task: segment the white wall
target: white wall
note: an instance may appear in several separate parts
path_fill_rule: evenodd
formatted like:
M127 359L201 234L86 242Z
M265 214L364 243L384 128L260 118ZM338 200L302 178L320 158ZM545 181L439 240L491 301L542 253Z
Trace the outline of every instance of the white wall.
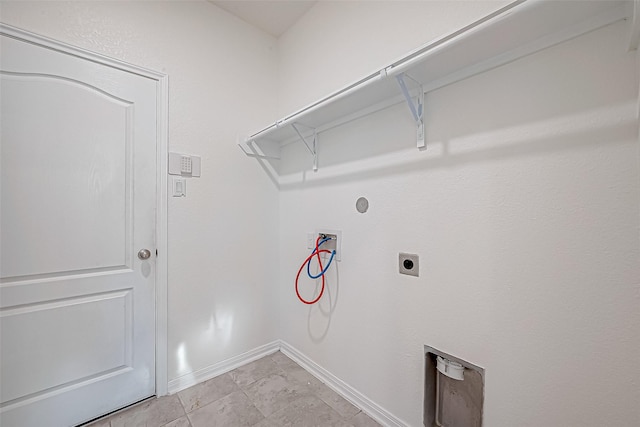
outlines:
M415 150L415 129L404 104L320 135L320 172L310 172L310 159L300 145L286 146L281 167L280 221L281 241L281 335L285 341L411 426L422 425L423 345L427 344L486 368L485 425L492 427L532 426L581 427L640 425L640 327L640 243L640 177L637 106L639 69L634 54L625 52L626 24L621 22L426 95L427 151ZM280 83L285 107L308 103L321 89L336 90L326 81L345 83L356 80L365 68L392 60L376 41L401 28L398 20L372 30L358 26L378 15L379 3L362 5L357 16L339 20L341 6L347 15L353 3L318 4L317 8L336 8L329 24L311 12L283 38L279 75L297 78ZM329 292L320 305L309 308L298 301L292 288L295 274L306 253L306 233L322 226L343 231L343 260L329 278ZM420 278L402 276L397 273L397 256L400 251L420 254ZM364 216L354 210L357 197L367 196L371 207ZM421 16L424 28L440 22L440 15ZM405 38L407 51L427 40ZM345 66L328 73L326 64L337 60ZM343 54L346 43L355 55ZM292 42L305 49L287 49Z
M169 198L169 379L173 379L237 355L277 338L272 319L272 284L277 278L277 255L272 247L277 237L277 190L256 162L249 161L236 146L236 135L249 133L255 126L274 120L276 65L275 40L204 1L189 2L26 2L1 2L2 22L138 65L167 73L169 77L169 150L202 155L202 178L188 180L186 198Z
M279 108L280 116L290 113L353 82L357 79L378 71L393 61L420 47L427 42L449 33L475 21L508 4L511 0L431 1L397 1L320 1L311 9L289 30L278 39L278 55L279 59L278 82Z

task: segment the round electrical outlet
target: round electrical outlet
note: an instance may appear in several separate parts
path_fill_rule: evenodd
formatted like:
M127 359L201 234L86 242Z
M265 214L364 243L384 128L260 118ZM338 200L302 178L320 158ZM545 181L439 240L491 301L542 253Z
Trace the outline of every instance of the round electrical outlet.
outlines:
M419 277L419 258L418 254L403 253L399 253L399 261L398 265L399 269L399 273L402 274Z

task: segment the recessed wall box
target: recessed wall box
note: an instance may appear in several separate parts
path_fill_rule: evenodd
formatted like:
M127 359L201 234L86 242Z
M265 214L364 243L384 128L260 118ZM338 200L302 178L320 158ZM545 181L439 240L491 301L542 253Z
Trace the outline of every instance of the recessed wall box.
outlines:
M425 427L482 427L484 391L484 369L461 359L425 345L425 371L423 423Z
M333 230L324 228L316 229L313 242L315 246L315 238L322 234L333 239L322 245L322 249L332 250L336 250L335 261L341 261L341 254L342 232L338 230Z

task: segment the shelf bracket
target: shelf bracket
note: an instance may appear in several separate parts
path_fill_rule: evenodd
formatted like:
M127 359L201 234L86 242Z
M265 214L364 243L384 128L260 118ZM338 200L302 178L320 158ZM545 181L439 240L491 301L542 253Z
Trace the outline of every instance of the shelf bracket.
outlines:
M298 123L292 123L291 125L301 140L305 145L309 151L313 158L313 170L314 172L318 170L317 142L318 137L317 129ZM311 137L311 141L308 141L302 133L299 127L303 127L308 130L312 131Z
M417 126L417 148L423 148L426 146L425 141L424 116L424 90L422 84L405 73L401 73L396 76L396 79L399 85L403 95L408 105ZM414 82L418 87L418 92L415 103L404 79L406 78Z
M257 145L254 140L248 139L243 143L238 141L238 145L243 152L246 156L261 159L275 159L279 161L280 157L274 154L268 154L263 151L262 154L258 151L259 149ZM278 143L272 143L274 146L272 151L276 151L274 150L279 148L275 147Z

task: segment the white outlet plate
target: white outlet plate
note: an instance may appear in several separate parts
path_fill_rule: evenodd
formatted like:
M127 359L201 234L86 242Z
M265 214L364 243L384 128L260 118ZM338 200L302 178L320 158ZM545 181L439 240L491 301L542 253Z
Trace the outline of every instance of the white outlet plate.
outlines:
M419 256L416 254L403 253L399 253L399 273L419 277Z
M186 180L185 178L173 177L172 186L172 196L175 197L186 197Z

